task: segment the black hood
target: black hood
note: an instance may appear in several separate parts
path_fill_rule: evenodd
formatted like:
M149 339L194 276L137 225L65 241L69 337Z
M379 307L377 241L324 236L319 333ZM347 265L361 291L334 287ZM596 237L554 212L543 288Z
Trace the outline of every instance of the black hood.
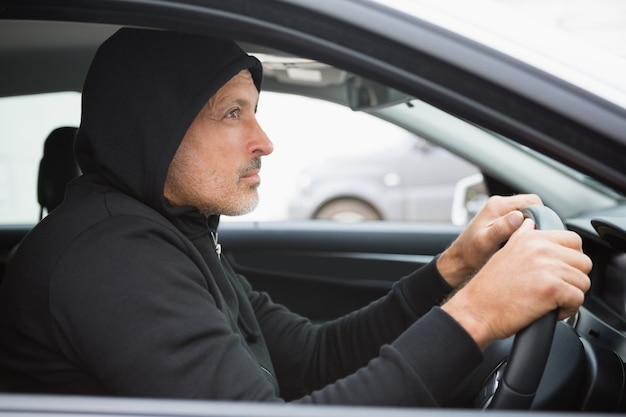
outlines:
M257 59L246 54L234 42L200 36L161 31L125 28L118 31L101 45L94 58L85 82L82 99L82 117L76 144L76 157L83 174L125 193L162 212L167 210L163 193L166 176L171 161L190 124L212 95L242 69L249 69L259 91L262 77L262 65Z

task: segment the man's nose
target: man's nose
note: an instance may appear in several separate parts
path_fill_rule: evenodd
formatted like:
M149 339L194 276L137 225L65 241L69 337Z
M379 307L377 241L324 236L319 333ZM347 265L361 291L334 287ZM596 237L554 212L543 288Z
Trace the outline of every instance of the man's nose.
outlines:
M258 122L254 122L256 123L254 136L253 147L252 152L257 155L261 156L270 154L274 151L274 146L272 142L267 135Z

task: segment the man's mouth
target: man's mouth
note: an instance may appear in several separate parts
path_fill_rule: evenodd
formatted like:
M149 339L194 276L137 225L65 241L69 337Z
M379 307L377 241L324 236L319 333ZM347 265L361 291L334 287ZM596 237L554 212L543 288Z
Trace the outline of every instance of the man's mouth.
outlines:
M246 180L246 182L253 182L257 183L260 182L260 174L259 176L261 166L261 162L260 158L255 158L248 167L242 170L242 172L239 177L242 180Z

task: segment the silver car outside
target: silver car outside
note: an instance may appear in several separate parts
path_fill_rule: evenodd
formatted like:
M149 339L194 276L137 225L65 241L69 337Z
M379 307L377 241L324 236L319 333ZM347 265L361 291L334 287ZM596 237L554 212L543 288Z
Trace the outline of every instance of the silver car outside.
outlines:
M482 205L486 197L486 190L478 168L459 157L418 137L413 136L400 146L381 152L372 153L366 157L342 157L331 159L307 168L301 172L297 180L298 192L289 207L289 217L293 219L324 219L349 222L367 220L421 221L465 224Z

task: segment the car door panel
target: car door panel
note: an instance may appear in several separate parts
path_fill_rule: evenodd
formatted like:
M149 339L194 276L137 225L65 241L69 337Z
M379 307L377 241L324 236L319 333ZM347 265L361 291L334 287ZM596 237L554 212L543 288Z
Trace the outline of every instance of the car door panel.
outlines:
M242 274L250 281L254 288L268 292L275 301L285 305L293 311L317 321L329 320L359 308L387 293L396 280L420 267L446 248L458 234L462 228L448 225L382 222L343 224L319 221L311 222L280 222L272 223L224 222L220 227L220 238L225 254L238 272ZM23 238L30 227L14 227L0 229L2 276L10 256L11 249Z
M435 255L444 250L460 232L461 228L448 225L379 222L367 223L343 224L315 221L315 229L312 223L224 223L220 229L220 238L225 254L238 272L244 275L256 289L268 292L275 301L315 321L332 319L361 307L387 293L395 281L433 259Z

